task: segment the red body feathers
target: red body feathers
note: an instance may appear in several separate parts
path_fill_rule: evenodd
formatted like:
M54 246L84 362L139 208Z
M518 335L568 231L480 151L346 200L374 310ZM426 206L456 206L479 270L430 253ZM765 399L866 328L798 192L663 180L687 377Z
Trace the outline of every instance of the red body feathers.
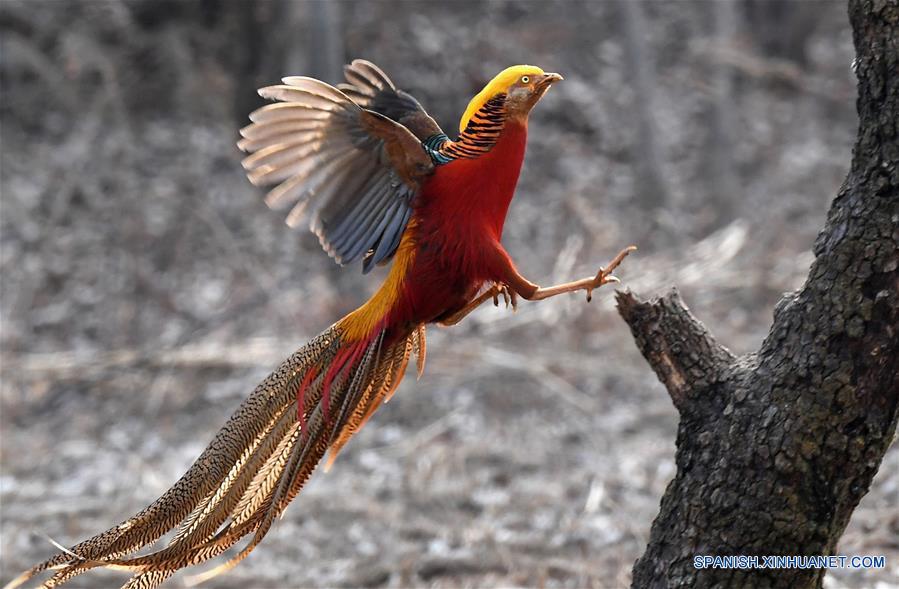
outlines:
M388 314L388 325L401 330L439 319L464 307L487 281L501 281L512 262L500 242L507 211L516 187L526 148L527 128L525 123L510 120L505 126L499 140L488 153L473 159L458 159L438 168L425 185L415 206L411 236L414 243L414 258L403 280L403 285Z

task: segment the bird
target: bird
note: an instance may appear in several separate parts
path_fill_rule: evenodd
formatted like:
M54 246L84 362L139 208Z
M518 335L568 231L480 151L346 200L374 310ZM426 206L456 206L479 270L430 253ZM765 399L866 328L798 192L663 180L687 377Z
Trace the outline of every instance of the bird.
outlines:
M589 302L594 289L619 280L611 273L635 247L627 246L593 276L544 288L522 276L501 241L507 212L515 192L525 154L530 111L562 77L525 64L506 68L490 80L470 101L461 118L457 138L453 141L412 95L398 88L381 68L359 58L344 67L346 82L333 86L311 77L293 76L258 91L271 102L249 114L250 124L242 129L238 147L248 154L241 162L252 185L271 187L264 199L271 208L287 210L286 223L293 228L306 222L327 254L342 266L360 263L365 274L378 265L389 265L384 281L371 298L293 353L244 400L185 474L155 502L124 522L59 552L11 581L11 589L46 571L53 571L42 587L56 587L98 566L131 573L123 589L156 588L176 572L223 554L248 536L248 541L225 562L190 579L201 582L236 566L260 543L327 453L327 469L347 442L395 392L413 357L420 377L426 360L426 325L454 325L489 299L516 308L519 298L534 301L583 290Z

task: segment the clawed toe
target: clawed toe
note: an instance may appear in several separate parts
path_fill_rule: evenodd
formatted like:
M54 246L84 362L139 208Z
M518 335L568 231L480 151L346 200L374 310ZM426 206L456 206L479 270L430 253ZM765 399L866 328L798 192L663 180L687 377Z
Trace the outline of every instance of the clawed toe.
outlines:
M506 308L511 308L515 311L517 308L517 295L514 291L510 289L508 285L500 283L496 283L494 287L498 294L502 295ZM494 300L498 303L496 296Z
M499 283L495 283L491 288L489 292L493 300L494 306L499 306L499 298L501 295L506 308L512 307L513 311L517 309L517 294L506 285Z

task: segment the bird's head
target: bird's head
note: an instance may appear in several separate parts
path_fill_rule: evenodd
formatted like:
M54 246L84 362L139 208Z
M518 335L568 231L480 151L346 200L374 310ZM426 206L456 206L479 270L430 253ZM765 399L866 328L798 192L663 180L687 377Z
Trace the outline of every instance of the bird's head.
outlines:
M464 131L473 115L486 103L501 93L506 95L506 107L509 117L525 119L530 111L553 83L563 80L562 76L556 73L547 73L538 67L526 65L517 65L505 69L492 79L470 102L460 122L460 132Z

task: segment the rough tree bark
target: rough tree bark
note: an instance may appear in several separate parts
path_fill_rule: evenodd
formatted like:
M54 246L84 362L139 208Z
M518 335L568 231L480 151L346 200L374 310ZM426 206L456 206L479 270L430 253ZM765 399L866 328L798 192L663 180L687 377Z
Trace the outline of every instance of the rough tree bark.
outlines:
M850 0L849 9L857 57L859 127L850 171L830 209L826 224L814 247L815 259L803 288L784 297L775 308L773 327L757 352L739 358L732 355L689 313L676 292L646 303L627 292L618 294L619 312L630 327L638 347L669 392L680 415L676 454L677 474L666 490L645 552L633 568L633 587L822 587L824 570L727 570L694 568L693 555L830 555L894 437L899 408L899 162L899 0Z

